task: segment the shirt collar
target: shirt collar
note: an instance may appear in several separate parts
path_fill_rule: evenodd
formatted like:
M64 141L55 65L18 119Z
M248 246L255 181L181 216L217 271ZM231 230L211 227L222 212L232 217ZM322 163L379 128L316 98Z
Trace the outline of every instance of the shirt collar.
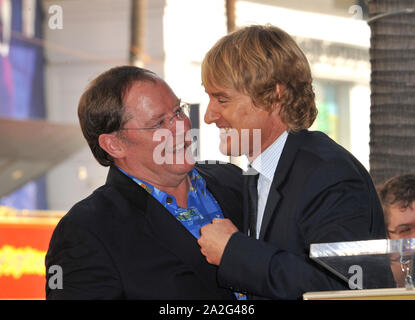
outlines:
M191 182L190 191L198 190L202 191L203 196L206 192L206 183L205 181L200 175L195 168L189 174Z
M275 141L254 160L251 165L258 172L264 176L269 180L272 181L281 155L286 141L288 136L287 131L284 131Z
M129 174L120 168L118 168L119 170L134 181L150 194L163 204L166 204L168 198L174 199L174 197L160 190L149 183L145 181L139 179ZM190 189L191 192L195 192L200 191L204 197L206 193L206 183L204 179L200 176L196 169L189 172L190 182L191 182Z

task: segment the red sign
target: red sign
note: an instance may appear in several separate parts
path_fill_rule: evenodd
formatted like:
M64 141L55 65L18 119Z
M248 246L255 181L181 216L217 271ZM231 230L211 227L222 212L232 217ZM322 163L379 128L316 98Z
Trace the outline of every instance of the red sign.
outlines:
M19 217L0 217L0 299L45 299L46 271L44 261L51 236L59 218Z

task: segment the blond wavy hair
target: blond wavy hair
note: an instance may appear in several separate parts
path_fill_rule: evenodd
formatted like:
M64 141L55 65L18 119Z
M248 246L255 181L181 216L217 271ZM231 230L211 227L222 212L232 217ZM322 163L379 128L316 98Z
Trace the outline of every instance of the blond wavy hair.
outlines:
M275 26L252 25L235 31L221 38L207 53L202 63L202 83L206 88L217 87L232 89L250 96L255 106L271 112L278 103L280 107L279 116L291 132L309 128L317 117L317 109L315 103L315 96L312 86L312 78L309 64L305 55L290 35ZM276 91L276 84L282 85L281 95Z

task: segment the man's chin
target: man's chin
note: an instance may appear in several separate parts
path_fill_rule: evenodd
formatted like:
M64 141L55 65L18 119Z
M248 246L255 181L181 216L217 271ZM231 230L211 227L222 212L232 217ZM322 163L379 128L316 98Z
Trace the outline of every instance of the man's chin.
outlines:
M182 164L177 164L171 165L172 170L176 172L177 173L181 174L185 174L193 170L195 166L195 163L188 163L186 162Z
M169 164L176 169L174 170L184 171L182 172L191 171L194 167L196 162L194 157L190 152L186 153L181 152L177 154L175 154L172 158L171 156L172 162Z

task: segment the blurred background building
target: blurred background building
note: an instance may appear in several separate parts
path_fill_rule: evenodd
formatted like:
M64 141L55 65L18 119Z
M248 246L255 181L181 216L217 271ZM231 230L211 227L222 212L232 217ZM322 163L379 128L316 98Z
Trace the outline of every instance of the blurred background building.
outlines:
M251 24L272 24L282 28L295 38L308 58L312 69L319 115L312 129L324 131L351 152L368 168L369 164L370 67L369 59L370 30L365 20L366 10L363 1L341 0L314 0L306 1L284 0L26 0L0 0L0 205L15 209L3 210L3 216L30 216L36 210L38 216L59 216L105 182L108 168L101 167L95 160L81 134L77 117L77 106L79 98L89 81L105 70L118 65L134 64L150 69L163 77L181 99L192 104L191 118L193 126L200 128L199 158L231 161L243 167L247 164L245 159L230 159L219 153L219 130L213 125L208 126L202 120L209 100L201 85L200 68L204 55L216 41L231 29ZM0 282L1 276L2 241L0 242ZM47 245L37 249L47 250Z
M153 70L167 81L179 97L195 106L192 112L193 124L201 129L199 158L229 160L218 152L219 133L216 127L202 122L208 99L201 84L200 65L205 53L219 38L227 33L226 0L220 0L57 0L1 0L1 45L9 49L2 52L0 68L2 80L0 114L2 118L25 120L44 120L52 124L68 124L78 128L77 103L88 82L100 73L114 66L133 63ZM350 151L367 167L369 154L370 67L368 54L370 31L364 19L364 5L350 0L323 0L303 1L265 0L243 1L234 1L234 22L236 27L252 24L275 24L293 35L308 57L312 68L319 115L312 129L324 131ZM67 210L76 202L85 197L105 182L107 168L100 167L91 154L85 142L81 140L80 147L70 149L66 157L39 170L13 166L13 170L7 170L9 177L2 176L2 182L16 188L6 180L20 180L28 182L18 190L4 188L0 203L22 209ZM38 149L55 135L51 132L36 145ZM63 148L70 142L64 137L59 143ZM3 161L2 172L13 163ZM231 161L244 165L244 158ZM31 176L31 170L37 171L38 177ZM8 101L6 95L13 96ZM45 155L51 157L48 150ZM23 159L14 159L16 163Z

